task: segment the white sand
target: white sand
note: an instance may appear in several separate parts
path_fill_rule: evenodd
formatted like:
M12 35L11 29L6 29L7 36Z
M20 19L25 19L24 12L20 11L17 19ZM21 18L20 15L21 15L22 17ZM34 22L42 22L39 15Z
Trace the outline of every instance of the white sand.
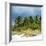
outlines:
M42 40L43 38L42 34L38 34L40 35L29 37L20 37L23 35L12 35L12 42L21 41L30 41L34 40L32 41L38 40Z

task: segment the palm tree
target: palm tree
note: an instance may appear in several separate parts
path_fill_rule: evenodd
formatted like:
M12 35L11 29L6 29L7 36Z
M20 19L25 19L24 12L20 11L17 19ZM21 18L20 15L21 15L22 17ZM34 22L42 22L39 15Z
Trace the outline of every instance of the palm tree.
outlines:
M23 17L19 16L15 19L15 24L13 30L16 30L20 31L21 24L22 18Z
M31 16L29 16L29 22L32 23L33 23L33 17Z
M33 26L32 25L33 29L40 29L41 25L40 27L41 23L41 17L37 15L36 15L34 19Z
M29 22L28 20L29 26L30 30L32 27L33 21L34 21L32 16L29 16L28 18Z
M22 19L22 17L20 16L18 16L15 21L16 25L19 27L21 23Z

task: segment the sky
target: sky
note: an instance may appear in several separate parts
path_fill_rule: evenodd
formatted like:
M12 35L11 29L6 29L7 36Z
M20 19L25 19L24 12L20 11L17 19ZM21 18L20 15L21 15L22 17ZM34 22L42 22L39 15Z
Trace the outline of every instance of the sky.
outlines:
M33 7L21 6L11 6L11 20L13 25L17 16L25 17L28 16L34 16L39 15L40 17L41 13L41 7Z

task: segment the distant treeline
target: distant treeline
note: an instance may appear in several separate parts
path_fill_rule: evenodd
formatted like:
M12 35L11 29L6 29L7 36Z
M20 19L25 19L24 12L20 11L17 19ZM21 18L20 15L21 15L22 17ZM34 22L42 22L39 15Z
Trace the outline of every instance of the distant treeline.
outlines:
M38 30L36 29L41 30L41 16L35 15L37 16L33 16L23 17L19 16L15 19L15 23L13 27L12 25L12 31L17 31L26 30L30 28L32 30Z

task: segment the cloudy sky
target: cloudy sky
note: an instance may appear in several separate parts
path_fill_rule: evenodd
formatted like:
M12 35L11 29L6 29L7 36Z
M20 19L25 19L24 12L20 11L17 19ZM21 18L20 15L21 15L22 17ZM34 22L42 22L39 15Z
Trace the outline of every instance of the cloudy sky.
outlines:
M28 16L32 16L41 15L41 8L39 7L33 7L21 6L12 6L11 9L11 19L13 24L17 16L22 16L23 17Z

